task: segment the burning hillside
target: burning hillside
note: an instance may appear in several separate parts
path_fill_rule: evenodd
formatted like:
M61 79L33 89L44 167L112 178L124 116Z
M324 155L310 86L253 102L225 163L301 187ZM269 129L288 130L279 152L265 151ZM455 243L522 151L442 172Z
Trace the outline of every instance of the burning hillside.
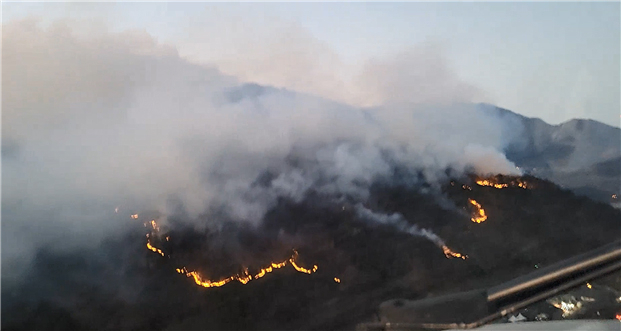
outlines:
M487 220L487 217L484 210L480 204L474 200L472 199L468 199L468 201L475 209L474 215L472 216L471 221L477 223L481 223Z
M3 292L3 330L50 329L138 329L148 326L149 330L248 329L299 330L351 329L355 324L370 318L379 303L395 296L413 298L479 287L504 281L542 266L616 239L613 229L619 226L619 211L559 189L553 185L533 178L522 178L537 189L502 190L474 184L466 177L443 187L444 201L417 188L382 184L374 185L365 205L377 215L399 215L408 224L417 226L415 232L397 222L371 223L360 215L352 205L312 195L299 202L283 200L266 214L265 222L254 230L232 223L226 229L197 231L171 216L165 225L155 219L142 222L138 216L127 219L128 227L136 229L133 234L104 242L97 250L66 253L41 250L22 287ZM456 206L467 204L470 198L483 205L488 219L483 226L472 226L469 211L446 207L447 200ZM439 248L431 233L450 245ZM469 185L472 190L463 190L462 185Z
M410 105L391 102L371 108L362 108L288 90L247 83L181 57L176 50L143 33L76 33L65 23L46 25L27 20L7 25L3 38L3 80L7 85L3 99L2 166L2 330L93 329L130 330L254 329L319 330L349 328L371 315L378 303L395 295L417 297L493 283L610 240L618 227L619 211L577 197L548 182L525 176L505 152L519 135L519 127L473 105L455 102ZM498 174L508 175L480 178L470 174Z

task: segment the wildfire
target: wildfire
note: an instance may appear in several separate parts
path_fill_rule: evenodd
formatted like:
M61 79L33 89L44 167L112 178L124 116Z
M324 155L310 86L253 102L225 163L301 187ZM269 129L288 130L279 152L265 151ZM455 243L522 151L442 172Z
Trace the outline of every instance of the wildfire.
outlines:
M225 285L230 282L235 280L243 284L245 284L254 279L258 279L264 277L267 273L271 273L273 270L283 268L288 262L292 265L296 271L303 273L310 274L316 272L319 266L314 265L312 269L307 269L300 266L295 262L299 254L294 249L294 254L288 259L277 263L272 261L271 265L261 269L256 275L251 275L246 268L242 274L238 274L216 281L206 279L196 271L188 271L185 267L176 269L177 273L184 274L188 277L192 278L197 285L208 288L213 287L219 287ZM339 278L335 278L335 280Z
M460 253L452 251L448 246L444 245L442 247L443 252L447 258L460 258L464 260L468 258L468 256L467 255L463 255Z
M476 213L475 215L471 217L472 222L479 223L486 221L487 217L484 210L479 203L472 199L468 199L469 203L475 207L476 209Z
M129 216L133 219L137 219L138 218L138 214L133 214Z
M289 263L297 271L301 273L310 274L314 273L318 270L318 266L316 265L309 269L305 268L297 263L298 254L297 250L293 250L293 254L286 260L279 262L271 262L271 264L261 269L255 274L250 274L246 267L243 272L215 281L204 278L198 271L188 271L186 267L176 268L176 272L186 275L188 278L192 278L197 285L208 288L213 287L220 287L232 281L237 281L245 285L252 280L261 278L277 269L283 268ZM152 242L152 238L157 237L160 231L160 227L154 219L148 222L144 222L145 227L151 228L151 232L145 235L147 239L146 246L150 251L157 253L162 256L167 256L161 249L154 246ZM131 219L136 219L139 214L131 215ZM165 240L169 241L170 237L166 235ZM340 282L339 278L335 278L335 281Z
M297 259L298 255L298 253L295 249L294 251L294 255L289 260L289 261L294 268L299 272L310 274L314 272L318 269L318 265L314 265L312 269L306 269L300 266L299 266L295 263L295 259Z
M155 220L151 220L149 223L145 222L143 226L147 227L147 224L151 224L152 230L151 234L147 233L146 236L147 240L146 247L150 250L161 255L161 256L165 256L165 253L160 249L152 245L151 240L154 234L159 232L160 228L157 224ZM135 214L135 215L137 219L137 214ZM132 218L134 218L134 215L132 215ZM167 239L165 240L168 240L168 236Z
M478 180L477 179L476 184L480 186L486 186L493 187L499 189L508 188L506 187L512 186L516 186L525 189L529 188L528 187L527 183L520 180L510 181L512 182L506 183L500 183L487 179L483 179L485 180Z
M334 276L334 280L336 283L340 283L341 281L339 278L335 277Z
M615 317L617 320L621 321L621 314L616 314Z
M147 241L146 245L148 249L159 254L163 256L165 256L165 253L161 250L160 249L155 247L151 245L150 241Z
M488 180L479 180L475 183L480 186L489 186L494 187L498 189L500 189L508 187L510 185L503 183L494 183Z
M587 288L592 289L592 285L590 283L586 283Z

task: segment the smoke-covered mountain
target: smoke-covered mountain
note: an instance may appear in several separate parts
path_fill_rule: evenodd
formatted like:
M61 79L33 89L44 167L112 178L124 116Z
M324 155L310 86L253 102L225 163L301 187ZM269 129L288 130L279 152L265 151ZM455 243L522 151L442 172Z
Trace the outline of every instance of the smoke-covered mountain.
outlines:
M557 125L551 125L538 118L530 118L502 108L488 104L478 104L476 108L469 111L482 111L484 114L499 118L502 124L502 135L508 137L504 151L508 159L513 162L525 173L550 180L578 194L618 206L621 199L615 198L621 191L621 129L597 121L584 119L573 119ZM273 93L283 93L293 96L294 92L253 84L246 84L228 91L229 102L238 102L244 99L253 100L262 95ZM374 110L368 110L371 114Z
M511 129L520 132L519 137L514 138L509 146L505 150L506 156L525 172L541 178L546 178L577 193L605 202L609 202L618 205L619 199L612 196L619 196L621 183L621 129L592 120L580 119L575 119L556 125L550 125L537 118L528 118L505 109L486 104L482 104L478 106L485 112L501 118L508 124L505 129Z
M450 209L438 203L437 197L423 192L424 183L415 186L376 183L363 207L327 199L320 194L312 194L300 201L282 200L266 214L265 221L259 228L248 228L238 223L229 223L218 231L175 226L175 217L171 218L171 226L160 234L169 238L161 246L165 256L145 248L145 232L153 234L151 224L145 230L141 221L149 216L128 220L129 233L108 239L92 249L60 252L40 248L21 286L2 290L2 330L65 330L69 329L144 330L352 330L357 323L372 319L379 302L396 297L413 299L493 285L618 239L620 210L561 189L551 183L531 177L518 178L527 188L511 185L501 189L478 185L469 177L443 183L442 190L445 201L458 207ZM299 253L298 265L302 267L319 266L315 273L305 274L287 266L246 284L236 281L217 288L204 288L174 270L182 265L216 276L247 269L252 274L267 263L286 256L288 247L295 247ZM381 217L399 214L407 223L437 234L454 251L467 255L467 259L449 258L435 243L424 236L412 235L389 223L369 222L357 212L360 207ZM474 199L483 208L487 219L479 224L470 220L479 212L468 202ZM606 284L621 290L621 276ZM494 181L508 183L516 178L498 177Z
M608 142L593 140L599 129L553 130L541 122L529 130L529 121L506 112L482 110L471 104L387 104L367 110L301 93L241 82L213 68L193 64L142 32L78 34L62 23L44 27L28 20L3 26L2 123L2 328L10 330L85 329L145 330L232 329L335 329L350 326L371 314L377 303L399 293L414 297L494 283L530 269L533 263L547 263L609 241L617 234L619 210L560 189L549 182L530 177L509 179L498 188L475 185L469 176L520 175L515 163L532 171L544 165L558 174L565 169L603 176L617 169L604 163L616 157L606 154Z

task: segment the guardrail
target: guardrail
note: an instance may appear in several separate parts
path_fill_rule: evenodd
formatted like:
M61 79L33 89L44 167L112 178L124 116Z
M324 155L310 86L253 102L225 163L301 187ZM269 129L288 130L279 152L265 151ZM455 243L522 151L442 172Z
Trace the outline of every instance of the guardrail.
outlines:
M489 288L413 301L402 300L398 299L385 302L380 305L380 310L385 321L359 324L355 330L362 331L389 330L424 330L469 329L475 328L505 316L534 303L538 302L602 276L621 269L621 241L617 241L599 248L562 261L510 281ZM449 321L445 319L448 311L462 313L461 317L452 317L459 319Z

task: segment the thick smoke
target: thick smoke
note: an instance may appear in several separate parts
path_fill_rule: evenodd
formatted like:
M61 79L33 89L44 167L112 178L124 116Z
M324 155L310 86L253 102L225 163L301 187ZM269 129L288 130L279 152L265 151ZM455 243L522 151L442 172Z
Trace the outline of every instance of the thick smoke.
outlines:
M440 43L428 42L411 45L396 54L380 55L367 59L358 56L348 61L343 58L327 43L317 38L299 24L274 17L255 17L248 6L241 6L230 11L218 5L207 5L204 11L189 23L186 36L179 46L181 56L197 63L215 63L223 72L237 77L243 81L288 88L356 106L368 107L398 102L406 102L419 105L440 104L447 105L458 102L490 101L481 90L459 78L444 56L444 49Z
M252 84L243 84L213 68L191 64L179 57L174 47L159 44L145 32L129 31L118 33L78 33L62 21L43 29L34 19L3 24L3 57L2 142L3 168L2 231L3 277L17 277L37 248L44 246L59 250L97 244L99 239L124 232L130 214L147 210L169 214L180 208L200 226L214 225L224 219L259 225L264 214L282 197L299 201L310 191L331 196L364 200L372 182L391 177L396 166L419 170L428 183L437 184L447 178L446 168L458 173L471 171L483 174L516 172L515 167L500 152L504 146L499 121L488 117L467 104L417 107L404 102L368 109L360 109L310 95ZM426 236L424 230L412 230Z

